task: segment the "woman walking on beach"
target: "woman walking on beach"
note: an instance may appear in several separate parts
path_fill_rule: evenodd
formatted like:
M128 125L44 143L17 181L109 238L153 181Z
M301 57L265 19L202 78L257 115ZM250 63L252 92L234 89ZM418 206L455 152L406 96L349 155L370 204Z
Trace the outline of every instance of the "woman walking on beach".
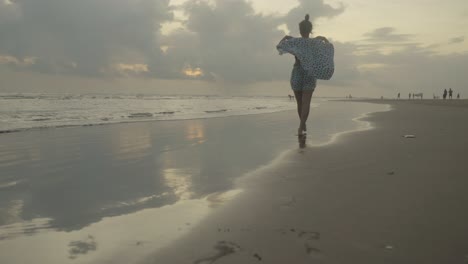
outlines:
M333 60L333 47L325 37L319 36L313 39L308 38L312 32L313 26L309 19L309 15L306 15L304 20L298 24L301 36L300 38L294 38L290 36L285 36L276 47L281 54L289 53L295 56L295 61L291 75L290 84L295 96L300 123L298 130L298 136L306 135L307 131L306 122L308 118L310 110L310 106L312 95L316 87L317 79L330 79L334 69ZM325 71L325 76L318 76L314 74L314 70ZM328 44L324 50L323 42ZM317 67L322 68L317 70Z

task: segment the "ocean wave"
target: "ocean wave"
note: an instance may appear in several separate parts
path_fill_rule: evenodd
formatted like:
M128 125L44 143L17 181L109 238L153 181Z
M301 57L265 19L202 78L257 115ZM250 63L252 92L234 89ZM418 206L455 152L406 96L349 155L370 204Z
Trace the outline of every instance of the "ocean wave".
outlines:
M0 103L0 134L10 133L33 129L58 128L80 126L92 126L108 124L134 122L194 119L269 113L295 109L295 104L285 98L263 97L225 97L203 96L176 96L112 95L58 95L42 94L38 95L24 94L0 94L0 99L11 98ZM38 100L23 100L24 98L36 99Z
M217 110L208 110L204 112L206 113L220 113L225 112L228 110L226 109L221 109Z
M34 119L30 120L32 121L47 121L52 119L50 118L36 118Z
M151 113L132 113L127 117L132 118L148 118L153 117L153 114Z

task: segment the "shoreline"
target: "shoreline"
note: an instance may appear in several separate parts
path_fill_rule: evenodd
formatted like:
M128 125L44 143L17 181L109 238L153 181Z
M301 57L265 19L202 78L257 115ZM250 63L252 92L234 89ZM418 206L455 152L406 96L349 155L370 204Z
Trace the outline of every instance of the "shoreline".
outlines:
M325 146L329 144L337 143L340 137L345 136L345 135L374 129L373 123L366 120L368 118L374 114L379 113L386 112L394 110L391 104L384 104L386 108L378 111L368 112L364 113L359 116L352 119L352 121L363 124L362 125L362 127L359 127L345 131L338 132L331 135L330 139L326 142L319 144L311 145L314 147L320 147ZM366 102L363 101L359 103L372 103L370 102Z

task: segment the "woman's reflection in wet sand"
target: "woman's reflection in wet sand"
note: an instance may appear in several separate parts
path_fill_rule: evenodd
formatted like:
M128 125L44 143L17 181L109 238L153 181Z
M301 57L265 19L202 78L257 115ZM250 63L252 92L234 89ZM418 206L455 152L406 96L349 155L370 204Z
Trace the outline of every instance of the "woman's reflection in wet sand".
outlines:
M298 136L299 148L302 149L306 148L307 144L306 143L307 136L304 134L302 135L300 135Z

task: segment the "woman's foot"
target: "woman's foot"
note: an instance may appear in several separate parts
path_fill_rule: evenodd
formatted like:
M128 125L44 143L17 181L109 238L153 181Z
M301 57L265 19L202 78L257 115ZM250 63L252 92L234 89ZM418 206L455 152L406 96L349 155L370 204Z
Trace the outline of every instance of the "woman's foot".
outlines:
M300 125L298 129L298 135L306 135L307 133L307 129L305 124L301 125Z
M302 127L299 127L298 130L298 136L300 136L304 135Z

